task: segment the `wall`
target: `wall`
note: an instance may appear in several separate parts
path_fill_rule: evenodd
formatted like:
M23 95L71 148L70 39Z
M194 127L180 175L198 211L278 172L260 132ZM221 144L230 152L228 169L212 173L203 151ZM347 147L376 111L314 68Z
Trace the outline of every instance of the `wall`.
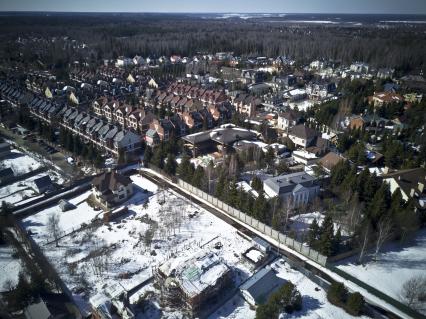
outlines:
M273 229L267 225L234 208L228 205L214 197L187 183L179 179L176 181L180 187L205 200L217 208L224 211L233 217L252 227L266 236L273 238L281 244L285 245L300 253L306 257L314 261L323 266L325 266L327 262L327 257L320 254L316 251L307 246L305 246L300 242L281 233Z

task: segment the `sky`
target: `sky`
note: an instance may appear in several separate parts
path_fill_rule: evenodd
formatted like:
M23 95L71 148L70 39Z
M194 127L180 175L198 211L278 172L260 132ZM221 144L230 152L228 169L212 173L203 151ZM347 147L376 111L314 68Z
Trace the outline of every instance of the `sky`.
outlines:
M72 12L200 12L205 13L209 12L220 13L236 12L241 13L254 12L267 13L367 13L376 14L380 13L393 14L426 14L426 0L211 0L207 1L203 0L114 0L0 0L0 11L49 11Z

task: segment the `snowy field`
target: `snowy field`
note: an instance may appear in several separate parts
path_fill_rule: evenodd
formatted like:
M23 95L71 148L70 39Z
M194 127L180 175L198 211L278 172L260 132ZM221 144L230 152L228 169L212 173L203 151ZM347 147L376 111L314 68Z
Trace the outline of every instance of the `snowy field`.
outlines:
M374 287L393 298L399 300L401 288L405 281L416 275L421 275L426 276L426 229L421 229L417 234L415 238L410 242L404 245L396 243L389 243L383 247L382 252L377 261L371 260L371 256L367 256L367 262L363 265L356 264L356 256L350 258L339 262L338 268Z
M13 288L18 282L18 277L19 273L22 269L21 261L17 258L13 258L12 255L14 251L12 246L5 245L1 245L0 248L0 292L7 291L7 285L10 283Z
M8 156L0 162L0 169L7 168L12 168L16 176L24 174L37 169L43 166L41 163L32 157L21 152L17 150L12 150L10 155Z
M46 225L50 214L59 214L59 224L60 228L63 233L69 233L74 230L80 228L83 223L89 223L100 215L102 215L102 211L98 210L96 211L91 207L90 207L86 201L92 191L88 191L68 201L72 204L76 206L76 208L63 212L59 206L57 205L50 207L34 215L28 217L23 220L23 226L32 233L33 238L40 243L48 240L52 240L52 236L48 233Z
M85 228L61 239L57 248L54 243L42 246L46 255L57 269L63 279L74 294L76 300L82 309L89 310L87 300L107 286L118 282L128 290L142 287L145 280L151 278L153 268L173 256L184 256L192 254L202 247L214 250L228 266L239 269L238 282L246 279L253 271L253 267L241 254L252 246L249 241L237 234L236 229L172 191L159 189L155 184L139 176L131 176L135 186L135 194L126 204L129 213L106 224ZM33 233L33 237L41 246L49 236L46 232L46 220L50 213L58 211L58 207L51 207L23 220L25 227ZM83 223L88 223L98 214L82 202L77 209L64 213L60 212L61 219L60 223L63 228L70 227L77 228ZM153 242L147 241L147 230L154 233ZM70 201L74 203L81 202L88 193ZM214 248L218 242L222 243L221 248ZM131 300L138 299L130 295Z
M328 302L325 291L303 274L291 268L289 264L276 261L271 266L276 272L278 277L285 281L289 280L296 285L302 296L302 303L303 307L301 311L283 315L283 318L314 319L322 318L337 319L355 318L348 314L341 308L335 306ZM215 313L210 316L209 319L255 319L255 310L251 308L249 304L238 294L237 294ZM356 317L359 318L366 318L364 317Z

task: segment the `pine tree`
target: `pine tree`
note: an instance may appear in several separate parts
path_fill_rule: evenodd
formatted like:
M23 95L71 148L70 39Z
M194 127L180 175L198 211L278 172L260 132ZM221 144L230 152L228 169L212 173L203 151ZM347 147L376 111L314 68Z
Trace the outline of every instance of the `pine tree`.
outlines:
M327 293L327 299L333 304L338 306L342 306L346 301L348 293L348 292L344 284L337 282L333 282L335 283L332 283Z
M334 227L332 218L330 214L327 214L324 219L323 223L321 224L319 232L320 232L319 244L319 248L320 252L326 256L330 256L333 252Z
M198 166L195 170L192 180L192 185L193 185L198 188L203 188L203 181L205 181L205 177L204 170L202 166Z
M390 194L389 187L387 183L382 183L382 184L375 194L369 206L368 213L369 218L370 218L373 223L373 225L375 225L381 217L387 213L389 207L390 201Z
M171 153L169 153L167 159L166 163L165 168L166 173L170 175L174 175L176 174L176 170L177 164L175 158L175 156Z
M364 305L365 302L363 296L358 292L356 292L349 295L345 308L348 313L354 316L358 316L361 315Z
M333 249L332 247L333 252L331 253L335 254L339 252L339 248L342 241L341 227L338 227L338 228L335 235L333 239Z
M153 152L151 147L147 145L146 144L144 151L144 156L143 160L144 166L148 166L151 161L153 156Z
M315 245L319 235L319 226L317 221L315 217L309 228L308 239L308 243L310 247L315 247Z
M226 185L227 183L226 179L225 174L221 173L217 182L215 192L215 196L219 198L219 199L223 199L225 192Z
M251 182L251 187L259 193L263 191L263 184L260 178L256 176L254 176Z

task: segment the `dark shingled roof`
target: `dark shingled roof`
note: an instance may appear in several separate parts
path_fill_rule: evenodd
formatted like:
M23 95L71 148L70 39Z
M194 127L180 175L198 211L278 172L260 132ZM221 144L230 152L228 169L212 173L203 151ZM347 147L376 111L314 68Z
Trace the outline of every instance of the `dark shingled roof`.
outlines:
M392 173L383 176L384 179L390 178L394 178L394 179L402 190L407 196L411 196L410 193L413 188L417 194L421 193L419 190L419 183L423 184L424 188L422 192L423 194L426 190L425 186L426 184L426 169L422 167L418 168L402 170Z
M293 135L306 140L311 139L319 135L317 131L306 126L302 124L294 126L290 129L289 134Z
M114 171L110 171L112 172L106 172L103 174L99 176L94 178L92 182L92 185L102 193L105 193L109 191L115 190L118 184L122 184L122 185L126 186L132 183L131 179L127 176L122 175Z

